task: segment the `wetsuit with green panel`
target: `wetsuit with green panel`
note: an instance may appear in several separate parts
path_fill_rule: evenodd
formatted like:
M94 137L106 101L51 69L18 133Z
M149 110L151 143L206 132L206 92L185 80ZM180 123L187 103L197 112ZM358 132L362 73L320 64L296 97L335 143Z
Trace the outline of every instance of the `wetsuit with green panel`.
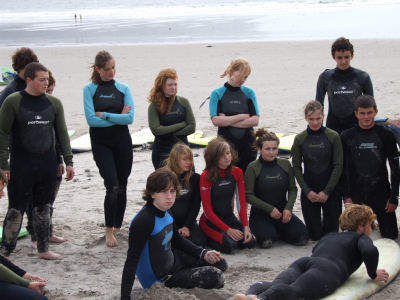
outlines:
M301 197L302 213L311 239L315 240L319 240L321 236L329 232L337 232L339 227L339 218L342 206L340 194L337 187L343 168L343 151L340 137L334 130L324 127L314 131L309 126L308 128L296 136L291 149L293 169L296 179L302 190ZM310 201L306 196L312 191L318 194L322 190L329 198L323 203ZM322 223L321 221L321 208L323 213ZM302 165L304 163L304 174Z
M60 101L55 97L45 94L33 96L24 91L14 93L7 98L0 109L0 167L4 170L10 170L11 176L8 187L9 199L9 208L4 222L3 239L2 244L9 253L15 248L18 234L21 226L23 216L29 201L32 201L33 209L34 228L38 241L37 245L39 253L48 251L50 212L50 205L54 191L57 169L57 160L55 146L55 135L58 136L64 160L67 166L72 166L72 154L67 130L64 117L63 107ZM10 133L10 153L8 148ZM7 163L10 156L10 164Z
M289 243L297 245L303 245L307 242L308 238L306 227L298 217L293 214L289 222L283 223L281 219L277 220L271 217L270 214L275 208L281 213L285 210L292 211L297 194L297 189L292 168L289 161L281 158L277 158L270 162L263 160L261 156L258 159L249 164L245 176L246 201L252 205L250 213L249 223L251 230L254 234L258 243L262 245L264 241L281 239Z

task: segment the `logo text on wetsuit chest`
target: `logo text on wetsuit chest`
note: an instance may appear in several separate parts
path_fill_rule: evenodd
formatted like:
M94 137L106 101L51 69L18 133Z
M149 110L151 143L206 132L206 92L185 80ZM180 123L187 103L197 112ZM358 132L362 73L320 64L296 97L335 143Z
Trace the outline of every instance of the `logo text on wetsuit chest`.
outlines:
M267 175L263 178L268 179L273 179L280 180L282 178L281 175L282 174L278 174L276 175L272 176L274 175Z
M373 142L369 142L371 143L362 143L358 146L355 147L358 149L376 149L379 147Z
M44 118L40 115L35 115L34 118L36 120L28 121L27 120L27 125L47 125L51 122L48 120L41 120Z
M113 93L109 95L100 94L99 97L100 98L104 98L109 99L114 98L114 93Z
M354 92L354 90L347 90L347 87L345 86L341 86L340 89L333 92L334 95L345 94L353 94Z
M222 186L230 185L232 183L229 181L224 180L222 181L218 184L219 187Z
M318 144L309 144L309 146L307 147L312 148L318 148L322 149L326 147L325 146L323 142L322 142Z

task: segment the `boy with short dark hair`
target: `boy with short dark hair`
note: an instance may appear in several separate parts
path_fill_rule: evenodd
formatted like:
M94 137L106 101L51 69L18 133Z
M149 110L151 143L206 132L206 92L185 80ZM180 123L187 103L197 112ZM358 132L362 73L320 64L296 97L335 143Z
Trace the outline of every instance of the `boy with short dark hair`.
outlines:
M344 203L356 203L369 205L377 216L379 227L382 237L396 239L398 235L398 229L395 211L398 205L399 185L400 180L399 155L395 139L392 133L384 127L376 125L374 119L378 112L375 100L372 96L364 95L357 98L355 105L355 115L358 121L358 125L350 129L344 131L341 136L343 147L344 157L343 176L341 181ZM391 178L389 183L387 166L387 162L389 162Z
M354 56L354 50L353 46L347 38L340 37L332 44L331 51L332 56L336 63L336 68L332 69L327 69L319 76L317 84L316 96L315 100L319 102L323 105L324 103L325 94L328 94L329 107L327 117L326 126L340 133L345 130L354 126L358 122L353 113L354 109L354 103L357 97L361 95L366 94L373 96L373 88L371 80L368 73L350 66L350 63Z

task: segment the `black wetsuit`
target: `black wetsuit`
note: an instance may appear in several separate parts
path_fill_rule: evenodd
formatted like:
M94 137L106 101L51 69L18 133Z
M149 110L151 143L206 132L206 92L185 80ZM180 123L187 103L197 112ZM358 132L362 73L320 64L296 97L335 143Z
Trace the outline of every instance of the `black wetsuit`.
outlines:
M385 209L387 201L393 204L398 204L399 186L400 179L399 160L399 155L395 139L392 133L382 126L374 125L374 127L367 129L362 129L358 126L344 131L341 136L344 154L344 163L343 174L341 182L342 186L344 199L350 197L354 203L363 203L371 207L377 216L379 227L382 237L394 239L398 237L398 230L396 216L395 212L387 213ZM391 178L389 183L388 177L387 162L389 162Z
M106 193L104 201L105 225L108 228L120 228L122 224L126 207L127 197L126 193L128 178L131 172L133 159L132 142L128 127L133 122L133 100L128 86L112 80L107 82L102 82L98 85L91 83L85 86L84 93L85 115L90 127L89 131L90 135L93 157L99 170L100 174L104 180L104 184L106 188ZM130 113L126 114L121 114L124 105L132 106ZM96 117L95 112L103 112L103 118Z
M229 83L225 83L223 87L213 90L210 97L210 117L212 118L222 113L227 116L231 116L239 114L248 114L251 116L260 115L258 108L257 100L253 90L245 86L235 87L231 86ZM248 164L255 159L257 155L257 151L253 146L254 140L255 140L253 128L238 128L230 126L225 127L218 127L218 135L222 136L233 145L238 154L239 161L236 165L245 173Z
M330 294L347 280L351 274L357 270L360 265L364 262L370 279L375 279L379 256L379 253L369 237L355 232L343 232L341 233L330 233L321 238L320 242L314 247L311 257L304 257L297 260L275 278L273 282L260 281L252 285L245 294L255 294L260 300L293 300L297 299L314 300L322 298Z
M329 107L326 126L336 131L340 134L343 130L350 128L357 124L357 120L354 114L354 104L357 97L361 95L366 94L373 96L373 88L371 80L367 72L351 67L343 71L337 68L325 70L319 77L317 85L316 96L315 100L319 102L323 105L326 92L328 95Z
M148 204L143 207L134 218L131 223L129 235L129 247L126 260L123 271L121 286L121 300L125 300L131 299L131 292L136 274L141 284L145 288L149 288L157 281L162 281L168 287L195 288L193 287L210 288L219 288L223 286L224 282L223 272L227 269L226 261L222 260L215 265L211 265L205 262L204 257L207 250L194 244L180 235L173 226L173 220L170 214L157 209L153 204ZM189 262L180 256L179 250L194 258Z
M170 111L160 115L156 109L156 105L152 102L148 109L148 120L149 126L155 138L152 150L152 161L155 169L162 167L165 159L166 159L175 143L182 142L188 145L187 135L192 134L195 130L195 119L189 102L185 97L176 96L175 100L171 107ZM171 99L167 98L164 100L168 103Z
M16 76L0 93L0 109L5 99L11 94L15 92L21 91L25 89L26 87L26 81L21 78L18 76Z
M297 195L297 190L292 169L288 160L280 159L276 159L272 162L264 161L260 155L259 159L249 164L248 169L245 174L246 190L246 201L252 204L249 221L250 227L260 245L267 240L278 240L279 238L291 244L298 245L303 245L308 241L308 236L306 228L304 224L298 217L293 214L289 222L283 224L282 219L276 220L269 215L275 207L281 214L285 209L291 212Z
M50 208L56 180L57 162L55 147L55 133L59 136L64 158L67 165L72 166L72 155L61 102L56 98L46 94L35 96L30 95L25 91L11 94L4 103L0 111L1 119L0 123L1 143L0 162L2 167L8 168L7 164L8 152L8 138L10 134L10 167L11 179L8 186L9 202L9 208L5 219L2 243L9 253L15 248L17 237L22 221L22 217L30 201L32 200L34 228L38 241L38 252L44 252L48 251L48 244L50 220Z
M342 205L340 194L337 187L342 172L343 164L343 151L341 141L339 135L334 131L326 127L322 127L315 131L308 128L296 136L291 150L293 169L297 180L302 190L301 197L301 203L303 215L309 234L310 238L314 240L319 240L321 236L329 232L337 232L339 228L339 217L341 213ZM324 192L328 197L325 203L312 202L306 197L310 191L314 191L315 193ZM323 217L321 223L321 209L322 207ZM304 175L303 172L302 163L304 163Z
M204 236L198 225L196 220L200 209L201 203L199 184L200 176L196 173L192 173L189 183L189 187L187 190L183 181L184 173L179 176L181 187L180 196L176 199L174 204L170 210L174 220L174 222L178 229L183 227L187 227L190 231L190 236L187 238L197 245L202 246L206 246L206 241Z

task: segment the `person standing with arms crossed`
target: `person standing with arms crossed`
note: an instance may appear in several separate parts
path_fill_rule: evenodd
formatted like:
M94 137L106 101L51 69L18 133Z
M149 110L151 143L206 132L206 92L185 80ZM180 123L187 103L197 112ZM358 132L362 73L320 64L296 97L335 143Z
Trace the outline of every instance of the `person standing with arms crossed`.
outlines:
M315 100L324 105L325 94L328 95L329 106L326 124L327 127L336 131L340 134L344 130L352 127L357 124L357 120L353 113L355 100L358 96L366 94L373 96L373 86L369 74L361 70L351 67L350 63L354 56L354 49L348 38L340 37L332 44L331 51L332 56L336 63L336 68L332 69L328 69L321 73L318 79Z
M2 249L5 254L12 252L15 248L23 217L29 201L32 201L33 210L34 228L37 238L38 257L51 260L62 259L62 256L49 250L50 208L55 186L57 170L57 161L55 147L55 135L58 135L66 168L66 181L73 179L74 173L71 149L62 104L59 99L45 93L48 85L49 75L46 67L38 63L30 63L25 68L24 75L27 85L24 91L14 93L7 97L0 110L0 167L5 171L9 181L8 191L9 195L9 207L4 223ZM8 145L10 132L12 133L9 153ZM10 155L10 163L7 162Z

